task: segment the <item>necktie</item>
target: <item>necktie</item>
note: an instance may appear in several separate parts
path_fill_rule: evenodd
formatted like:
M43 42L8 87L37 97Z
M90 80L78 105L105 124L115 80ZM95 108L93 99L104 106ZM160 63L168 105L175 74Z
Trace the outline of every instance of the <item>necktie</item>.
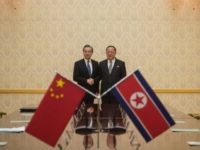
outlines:
M89 75L91 76L91 68L89 63L89 59L87 62L87 67Z
M110 63L108 68L109 72L110 75L112 71L112 61L110 59L109 63Z

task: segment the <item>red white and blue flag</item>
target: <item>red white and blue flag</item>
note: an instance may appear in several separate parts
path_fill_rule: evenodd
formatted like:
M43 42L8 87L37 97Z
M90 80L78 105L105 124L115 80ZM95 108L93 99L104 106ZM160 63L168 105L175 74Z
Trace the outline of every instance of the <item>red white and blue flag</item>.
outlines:
M171 117L155 93L146 81L138 69L134 73L128 76L122 81L113 88L112 91L118 101L127 113L130 118L144 138L146 142L147 142L153 139L162 133L175 124L174 120Z

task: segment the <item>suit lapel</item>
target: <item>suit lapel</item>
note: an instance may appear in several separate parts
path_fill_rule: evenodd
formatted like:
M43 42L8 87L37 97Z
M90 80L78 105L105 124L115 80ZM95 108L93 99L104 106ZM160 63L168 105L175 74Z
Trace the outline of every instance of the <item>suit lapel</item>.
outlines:
M118 65L118 62L116 58L115 61L114 65L112 69L111 75L114 74Z
M91 58L92 68L92 72L91 77L93 75L95 68L94 62Z
M82 66L88 75L89 77L89 73L84 59L83 58L81 65L82 63Z
M108 76L110 76L115 72L118 65L118 61L119 60L115 59L115 62L111 72L111 74L109 74L108 64L108 60L107 60L103 63L103 67L104 67L106 72Z
M109 75L108 64L108 60L106 60L104 64L104 68L106 68L106 72L109 76L110 74Z

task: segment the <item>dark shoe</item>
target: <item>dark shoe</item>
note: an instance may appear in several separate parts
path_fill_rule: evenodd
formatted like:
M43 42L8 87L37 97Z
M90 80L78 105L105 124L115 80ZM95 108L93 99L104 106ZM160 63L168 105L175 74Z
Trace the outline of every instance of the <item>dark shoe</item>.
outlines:
M76 127L75 132L78 134L85 135L90 134L96 132L96 128L88 127L87 128L84 124L83 126Z
M75 128L75 132L78 134L86 135L87 134L96 133L97 132L96 121L95 119L92 118L88 119L88 120L86 124L88 125L80 125Z
M124 128L126 127L117 126L110 128L106 128L102 129L102 132L109 133L113 134L118 135L126 133L126 128Z
M117 125L114 125L113 121L109 120L107 126L102 129L102 132L107 132L113 134L119 135L120 134L124 134L126 132L126 128L124 126L120 125L119 126L119 122Z
M117 135L126 133L126 128L122 126L114 126L114 127L109 129L109 133Z
M97 122L96 124L96 119L92 117L92 114L94 111L93 107L89 107L87 110L86 116L83 118L81 120L78 124L76 128L75 127L75 132L78 134L84 134L82 135L90 134L97 131L97 125L96 127Z
M108 133L107 138L107 144L108 148L113 149L117 148L116 147L116 136L113 134Z

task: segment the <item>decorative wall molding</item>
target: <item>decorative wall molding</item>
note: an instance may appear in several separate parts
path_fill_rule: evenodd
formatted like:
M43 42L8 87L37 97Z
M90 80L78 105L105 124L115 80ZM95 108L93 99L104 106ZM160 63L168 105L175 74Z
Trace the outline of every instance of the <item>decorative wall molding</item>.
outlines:
M28 0L0 0L0 87L0 110L9 113L17 110L21 107L33 104L38 105L52 80L56 72L60 73L68 79L73 80L73 72L74 62L83 57L82 48L85 44L91 44L94 48L94 53L92 58L100 62L106 58L105 49L108 45L114 45L117 49L117 58L124 60L127 68L127 73L131 73L135 69L139 68L142 73L149 83L159 95L160 99L167 104L174 107L178 110L187 113L192 113L199 112L200 100L199 101L200 85L200 67L199 63L200 53L200 0L167 0L163 1L153 0L85 0L38 0L34 1Z
M156 93L165 94L189 94L196 93L200 94L200 88L179 88L175 89L167 88L156 88L154 89ZM1 88L0 90L0 94L43 94L47 91L44 89L24 89L16 88L18 89L14 88Z
M160 93L165 94L169 93L170 94L177 94L175 93L180 94L185 94L183 93L188 94L196 93L200 94L200 88L186 88L188 89L184 88L174 89L169 88L163 89L165 88L161 89L154 89L156 93Z
M47 91L44 89L23 89L17 88L19 89L14 88L10 88L6 89L2 88L1 90L0 88L0 94L43 94Z

